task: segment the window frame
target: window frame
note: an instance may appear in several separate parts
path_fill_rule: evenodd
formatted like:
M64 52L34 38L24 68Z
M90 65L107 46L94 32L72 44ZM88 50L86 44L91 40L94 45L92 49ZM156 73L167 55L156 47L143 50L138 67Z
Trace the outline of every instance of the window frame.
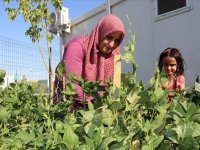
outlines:
M164 13L160 15L158 15L158 0L154 0L154 6L155 20L156 21L167 18L172 16L186 12L192 10L192 5L190 0L186 0L186 6L172 11L170 11L166 13Z

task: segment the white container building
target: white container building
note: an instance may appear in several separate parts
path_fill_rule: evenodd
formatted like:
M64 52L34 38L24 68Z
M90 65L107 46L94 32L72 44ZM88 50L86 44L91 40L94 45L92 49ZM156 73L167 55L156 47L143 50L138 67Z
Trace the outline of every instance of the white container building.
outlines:
M129 24L126 16L128 15L132 24L132 30L136 37L135 53L136 55L136 62L139 66L137 74L137 78L145 83L147 83L154 74L159 55L165 48L170 47L175 47L181 50L184 58L187 65L185 71L186 83L186 87L193 86L197 75L200 75L200 0L173 0L174 4L170 4L166 1L158 0L110 0L106 2L74 20L71 20L71 32L66 35L63 41L63 44L67 43L71 38L78 35L85 34L89 33L102 17L107 14L110 13L117 15L124 22L126 30L126 36L121 46L121 52L124 53L123 47L128 43L130 37L130 33L128 31ZM131 66L124 63L122 65L122 71L124 72L131 71Z

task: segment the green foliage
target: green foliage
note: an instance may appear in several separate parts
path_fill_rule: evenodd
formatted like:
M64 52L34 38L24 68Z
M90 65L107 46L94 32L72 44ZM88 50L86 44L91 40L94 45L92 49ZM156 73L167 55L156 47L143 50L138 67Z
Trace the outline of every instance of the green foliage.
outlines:
M186 96L188 99L188 101L191 101L194 102L199 108L200 104L200 83L198 83L198 80L199 76L197 76L196 81L194 87L191 88L187 91Z
M123 60L132 64L134 69L133 71L122 75L122 85L119 90L120 94L119 98L115 98L111 96L112 81L108 83L108 87L101 86L100 81L95 83L91 82L85 82L80 78L76 78L72 75L68 75L63 93L66 97L68 101L58 101L55 105L50 105L48 97L42 94L36 94L34 86L26 82L16 83L11 84L0 92L0 149L51 149L55 150L60 149L91 150L89 149L105 150L114 150L118 149L122 150L137 149L147 150L180 149L188 150L192 149L197 150L200 148L200 114L199 105L193 101L195 96L199 96L194 89L186 93L181 92L176 94L169 103L167 103L168 91L160 89L160 82L164 81L164 76L158 72L150 81L148 87L144 87L142 83L137 81L136 76L137 67L135 67L133 46L134 40L127 48L127 54L124 55ZM73 84L74 81L79 82L86 95L95 97L94 103L89 102L87 107L75 110L69 109L73 104L69 102L75 91ZM66 71L62 68L58 69L59 75L62 78ZM1 78L5 75L0 72Z
M139 149L199 149L200 141L200 114L199 107L191 101L189 96L186 97L183 93L177 93L170 103L166 103L167 92L157 88L155 91L156 80L151 81L150 87L146 89L139 83L135 79L132 86L122 88L120 92L123 93L119 99L110 98L108 95L100 95L102 99L94 102L94 104L88 102L88 109L79 109L75 111L69 109L70 103L60 101L54 105L50 105L48 99L45 95L35 95L36 92L32 85L26 82L18 83L12 83L0 92L0 148L3 149L100 149L130 149L134 148ZM84 84L85 91L89 94L93 95L96 90L102 91L99 83L85 83L80 79L76 79ZM94 90L87 90L92 87ZM110 92L107 90L106 94Z
M57 66L56 71L56 75L59 81L60 80L61 80L64 75L65 77L66 71L65 65L63 61L61 61Z
M200 83L200 75L198 75L196 79L196 82L199 83Z
M155 87L152 80L149 88L146 89L135 80L134 86L120 89L122 94L120 99L115 99L108 96L102 96L101 103L97 101L88 104L88 109L80 109L73 111L69 109L70 104L65 102L60 101L54 105L49 105L48 98L44 95L35 95L35 91L31 84L24 82L11 84L2 91L0 95L0 146L1 149L100 149L144 149L199 149L200 141L200 113L199 108L196 104L189 100L191 98L181 93L177 93L170 103L166 103L167 92L160 89L150 88ZM94 84L89 83L83 84L86 92L91 94L96 90L101 90L101 87L98 83ZM88 90L92 85L95 90L90 93Z
M6 74L6 72L5 71L0 69L0 84L1 86L4 82L4 78Z
M135 61L135 52L134 54L135 50L135 36L132 31L131 28L132 30L131 21L129 19L128 15L127 18L129 22L129 26L128 31L129 31L131 36L129 41L127 45L124 47L124 50L127 52L123 55L122 55L121 59L125 61L127 63L128 63L132 64L133 72L132 71L133 77L134 78L136 79L136 73L138 66Z
M50 43L52 42L54 35L49 32L48 31L48 26L50 26L51 22L49 9L52 5L56 10L61 10L62 0L51 0L47 1L39 0L21 0L17 1L9 0L5 0L3 1L7 4L5 10L8 14L8 18L12 20L15 20L17 16L21 15L24 19L25 23L27 23L30 25L29 27L25 32L26 35L30 37L33 43L37 42L43 61L47 71L49 74L49 83L50 87L49 98L52 104L53 102L53 71L52 60L51 47ZM45 58L43 54L43 50L40 45L41 45L40 42L44 39L45 39L47 44L48 56L48 60L45 60ZM17 3L19 5L10 5L13 3ZM49 61L49 66L47 66L47 61Z

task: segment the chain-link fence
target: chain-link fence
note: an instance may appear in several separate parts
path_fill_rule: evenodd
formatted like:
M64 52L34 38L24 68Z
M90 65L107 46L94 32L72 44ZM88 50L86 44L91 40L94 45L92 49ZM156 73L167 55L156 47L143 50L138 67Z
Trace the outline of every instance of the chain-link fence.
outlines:
M8 85L10 83L17 81L25 80L33 82L39 82L43 84L48 84L49 77L48 72L44 64L41 53L40 54L39 48L35 45L31 43L30 44L11 39L6 37L0 36L0 69L2 69L6 71L6 75L5 80L4 87ZM52 49L53 65L54 70L59 61L59 51L53 51ZM44 48L42 48L47 67L49 67L48 51Z

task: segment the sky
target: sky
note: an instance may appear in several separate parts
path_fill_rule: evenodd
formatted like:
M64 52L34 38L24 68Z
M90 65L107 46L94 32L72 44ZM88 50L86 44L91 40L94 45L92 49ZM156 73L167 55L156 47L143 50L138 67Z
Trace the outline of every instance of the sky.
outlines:
M31 41L30 37L29 37L25 35L25 31L27 30L30 25L29 24L24 22L24 20L22 16L18 16L14 21L9 20L7 16L7 13L4 11L6 7L5 3L2 2L4 1L0 1L0 38L2 37L9 38L8 39L14 43L17 41L21 42L32 45L32 41ZM14 75L18 70L18 74L20 74L20 70L15 69L15 63L21 61L20 63L25 65L29 64L27 70L24 66L21 70L21 76L24 75L28 76L34 72L36 72L36 68L34 71L34 62L35 66L40 65L44 65L34 60L35 56L34 57L35 53L39 54L39 52L33 52L33 50L29 49L29 52L32 52L32 56L33 60L28 59L30 58L25 58L22 56L17 56L16 51L19 49L23 51L26 53L27 48L23 49L18 47L15 47L15 44L14 45L11 49L6 49L6 47L0 47L0 67L6 68L6 73ZM73 20L83 15L89 11L102 4L108 0L63 0L63 7L67 7L69 11L69 20ZM60 50L60 40L58 36L55 36L55 37L52 43L52 49L56 50ZM4 66L9 63L8 62L13 64L10 69ZM16 7L18 3L13 3L12 6ZM46 47L46 43L45 41L41 44ZM4 42L3 40L4 38L2 38L1 41L0 42ZM9 55L8 59L5 57ZM37 74L41 74L43 73L39 73ZM39 77L37 78L41 78L43 77ZM33 65L32 67L29 66ZM52 12L54 11L53 9ZM45 75L46 77L46 72Z
M12 21L8 19L7 15L4 10L6 6L1 0L0 2L0 35L21 41L26 42L31 42L30 38L25 35L25 31L28 29L29 25L25 23L22 17L17 17L15 21ZM105 2L107 0L63 0L63 6L68 8L69 10L69 17L72 21L73 20L78 17L98 6Z

